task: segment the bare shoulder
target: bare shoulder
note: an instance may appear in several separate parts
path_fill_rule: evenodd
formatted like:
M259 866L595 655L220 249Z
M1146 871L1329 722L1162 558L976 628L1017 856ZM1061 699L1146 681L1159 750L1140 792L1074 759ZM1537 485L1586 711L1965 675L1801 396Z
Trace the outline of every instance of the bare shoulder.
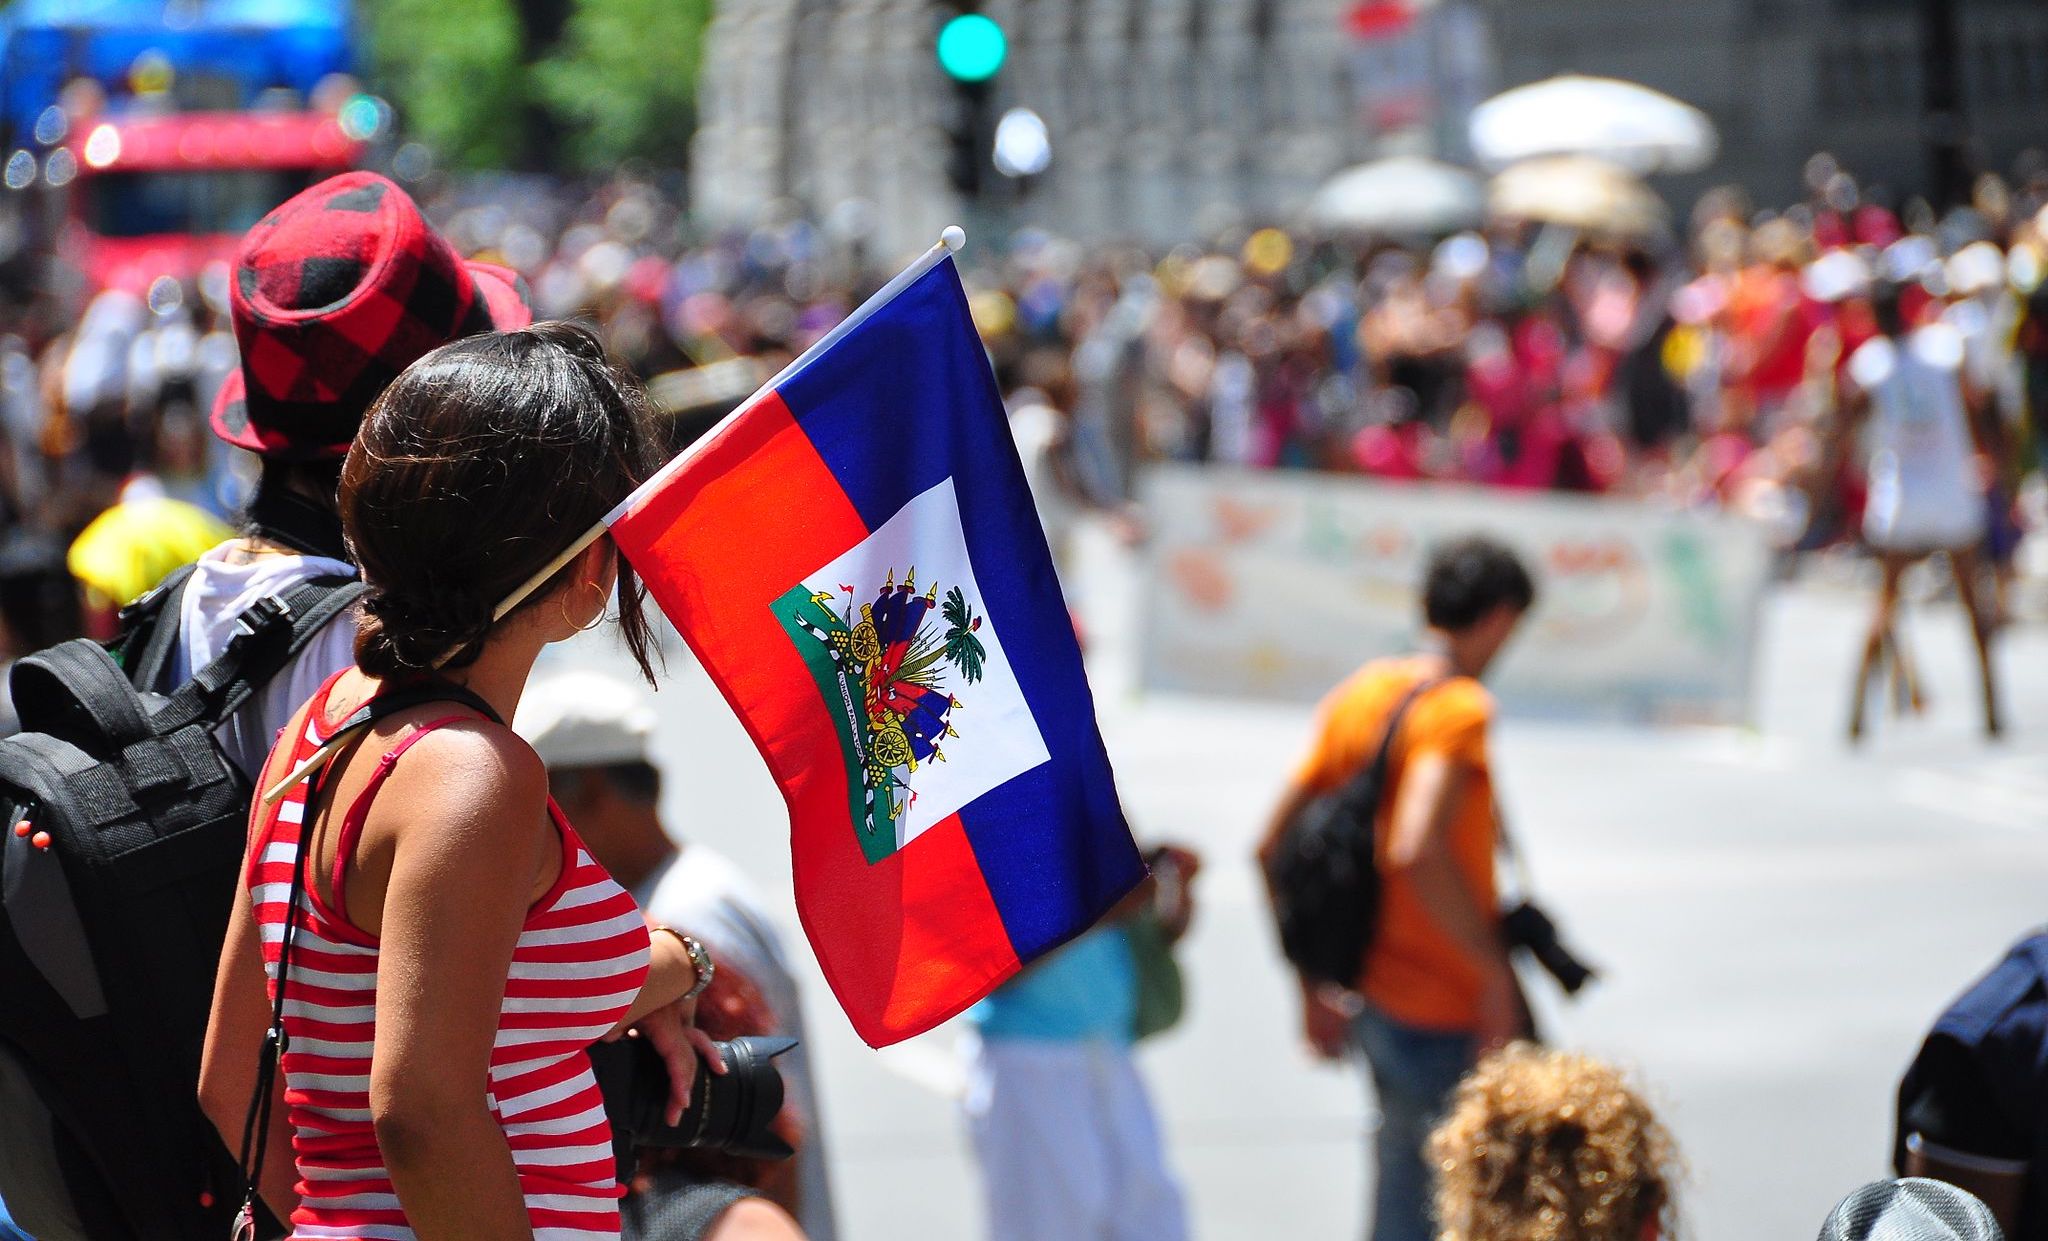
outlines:
M716 1225L708 1235L707 1241L804 1241L804 1235L794 1219L782 1208L763 1198L744 1198L737 1202L719 1217Z
M453 826L470 825L485 829L501 842L507 827L529 824L538 839L546 825L547 775L536 752L508 728L481 719L467 718L437 727L412 741L389 775L376 805L398 811L408 819L428 819Z

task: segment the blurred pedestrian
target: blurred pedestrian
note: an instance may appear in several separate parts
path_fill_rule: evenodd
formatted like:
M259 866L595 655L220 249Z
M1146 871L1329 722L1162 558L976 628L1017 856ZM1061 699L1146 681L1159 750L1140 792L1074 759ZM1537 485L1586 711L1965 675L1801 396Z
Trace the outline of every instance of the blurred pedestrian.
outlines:
M1486 1057L1457 1087L1450 1112L1429 1136L1428 1157L1437 1174L1435 1209L1438 1241L1654 1241L1675 1234L1678 1158L1675 1143L1648 1103L1617 1068L1590 1057L1517 1042Z
M217 546L231 533L221 521L199 506L166 495L155 478L138 474L119 492L120 499L89 522L68 548L67 564L86 595L88 633L104 642L117 636L120 612L172 573Z
M1964 990L1937 1019L1904 1075L1898 1090L1893 1165L1901 1175L1934 1178L1961 1186L1988 1204L2009 1237L2026 1241L2048 1240L2048 1066L2048 929L2021 938L1995 967Z
M0 737L20 730L7 675L16 659L83 634L79 586L68 570L63 549L50 537L16 529L0 545Z
M1896 627L1901 584L1911 566L1938 553L1946 558L1972 634L1981 680L1984 728L1994 738L2002 731L1991 651L1993 619L1980 595L1980 546L1986 534L1985 487L1990 467L1975 439L1963 385L1964 343L1955 328L1942 322L1910 323L1903 310L1903 286L1887 281L1874 288L1871 303L1878 334L1855 351L1847 368L1849 416L1864 425L1869 484L1862 533L1878 558L1881 576L1878 598L1855 676L1848 734L1852 742L1863 738L1869 685L1888 653L1901 676L1910 678Z
M723 971L730 962L759 989L764 1025L743 1032L786 1035L799 1041L780 1061L793 1115L805 1138L794 1161L794 1190L783 1205L799 1217L811 1241L833 1241L836 1227L818 1097L798 988L780 932L755 889L733 862L698 841L676 842L659 816L663 773L651 756L655 714L645 692L627 681L596 671L566 670L539 675L521 700L514 725L547 765L551 793L597 860L659 923L683 928L704 941Z
M1456 1084L1485 1051L1529 1033L1529 1019L1501 936L1494 867L1498 836L1488 737L1494 706L1480 681L1535 600L1535 585L1515 552L1487 538L1471 537L1448 542L1431 553L1421 590L1428 641L1424 654L1371 661L1324 699L1313 747L1282 797L1259 851L1267 870L1294 818L1315 798L1344 786L1373 760L1396 712L1404 712L1391 752L1380 827L1373 835L1381 895L1374 937L1349 991L1301 980L1304 1034L1316 1054L1334 1059L1352 1050L1363 1054L1374 1085L1380 1118L1376 1143L1373 1241L1427 1241L1429 1178L1421 1156L1424 1140Z
M1184 1241L1189 1234L1183 1192L1165 1160L1162 1135L1131 1048L1145 1030L1147 946L1139 937L1156 928L1167 947L1184 933L1193 914L1188 887L1199 861L1186 849L1169 847L1156 854L1153 877L1088 933L1032 965L968 1012L966 1118L983 1185L987 1234L994 1241Z

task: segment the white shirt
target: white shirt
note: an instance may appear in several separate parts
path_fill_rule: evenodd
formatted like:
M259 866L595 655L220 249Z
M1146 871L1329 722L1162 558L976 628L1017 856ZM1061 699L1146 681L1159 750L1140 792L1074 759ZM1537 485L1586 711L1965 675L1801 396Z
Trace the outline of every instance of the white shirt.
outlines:
M800 1201L799 1222L810 1241L833 1241L837 1234L826 1164L819 1102L810 1070L807 1042L796 983L789 969L780 934L750 882L729 859L697 843L686 844L668 865L644 882L634 894L655 921L687 931L703 941L714 962L729 960L755 984L778 1018L777 1032L798 1039L798 1046L781 1060L789 1095L806 1125L805 1143L796 1157Z
M178 642L168 668L170 688L180 685L222 653L236 632L235 622L245 610L264 597L283 594L311 578L326 576L355 577L355 569L345 562L318 556L266 555L236 563L227 559L233 544L224 544L202 555L181 598ZM252 779L259 773L280 730L329 675L353 663L356 626L352 614L346 611L334 618L270 683L215 732L226 754Z
M1983 536L1986 515L1960 383L1966 348L1961 333L1939 322L1919 328L1897 343L1880 336L1861 346L1851 358L1847 371L1852 382L1869 394L1872 410L1865 434L1869 458L1869 492L1864 523L1865 535L1874 546L1903 551L1931 551L1970 546Z

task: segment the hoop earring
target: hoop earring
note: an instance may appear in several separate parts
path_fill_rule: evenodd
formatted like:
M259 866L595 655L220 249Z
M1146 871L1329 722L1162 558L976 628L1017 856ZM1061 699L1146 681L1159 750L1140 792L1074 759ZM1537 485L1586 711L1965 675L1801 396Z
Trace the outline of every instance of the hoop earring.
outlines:
M606 613L602 588L594 581L587 580L578 584L589 587L598 592L598 610L589 622L579 626L570 619L566 605L567 601L566 596L558 606L565 626L571 628L576 632L586 632L597 627L606 619Z

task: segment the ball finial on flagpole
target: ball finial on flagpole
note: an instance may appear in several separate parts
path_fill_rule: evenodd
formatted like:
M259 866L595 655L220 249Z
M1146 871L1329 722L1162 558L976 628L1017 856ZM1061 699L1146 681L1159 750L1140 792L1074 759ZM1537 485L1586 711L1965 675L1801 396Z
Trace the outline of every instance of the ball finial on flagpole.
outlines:
M949 251L956 254L962 250L966 241L966 235L964 229L957 225L949 225L942 231L941 240Z

